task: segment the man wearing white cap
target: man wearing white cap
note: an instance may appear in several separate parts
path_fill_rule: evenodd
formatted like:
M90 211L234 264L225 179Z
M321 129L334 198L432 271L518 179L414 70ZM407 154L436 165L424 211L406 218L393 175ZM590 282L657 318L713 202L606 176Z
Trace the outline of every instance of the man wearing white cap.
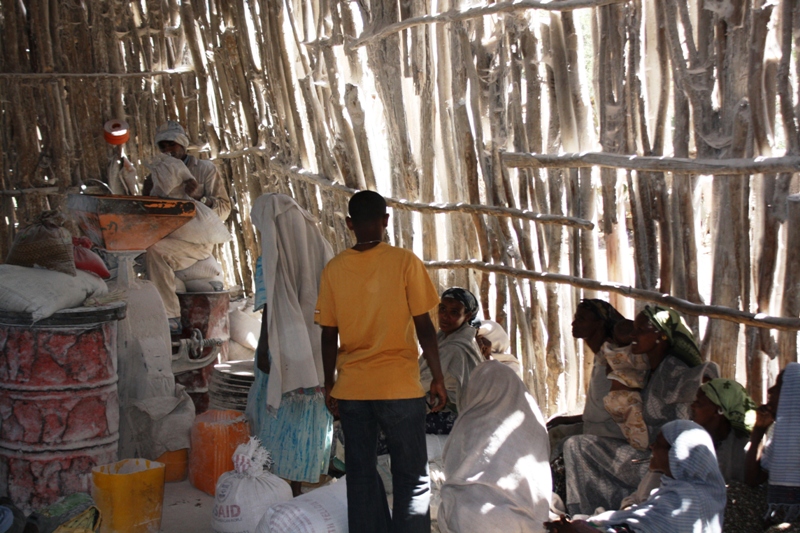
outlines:
M194 179L185 182L185 193L208 206L219 216L222 221L226 220L231 210L231 201L214 164L206 160L200 160L186 152L189 140L183 127L175 121L167 121L156 130L155 142L160 152L183 161ZM148 248L146 258L148 277L154 284L158 290L164 303L169 319L171 332L176 333L180 330L180 308L175 285L175 271L182 270L212 255L213 244L197 244L173 238L167 237ZM152 181L145 179L144 194L149 195L152 188Z

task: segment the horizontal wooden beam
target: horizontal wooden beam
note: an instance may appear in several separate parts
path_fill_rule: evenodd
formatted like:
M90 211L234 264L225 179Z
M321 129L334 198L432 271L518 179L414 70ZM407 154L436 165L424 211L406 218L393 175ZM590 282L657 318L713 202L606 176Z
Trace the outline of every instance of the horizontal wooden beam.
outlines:
M27 73L0 73L0 79L23 79L42 80L55 79L78 78L105 78L109 79L130 78L145 78L194 72L195 70L188 68L177 69L142 72L109 73L98 72L90 73L79 73L71 72L67 73L57 72Z
M386 197L386 203L393 208L414 211L426 214L451 213L455 212L473 214L478 214L529 220L537 223L559 225L580 228L590 230L595 226L591 221L574 217L535 213L528 210L522 210L503 207L479 205L462 203L421 203ZM275 173L288 175L296 179L329 189L338 191L351 195L359 191L331 181L321 176L295 166L286 166L270 161L270 168Z
M748 313L739 310L721 306L698 304L663 293L630 287L613 282L604 282L561 274L540 272L514 268L506 265L491 264L475 260L454 260L452 261L425 261L426 267L433 269L469 269L550 283L562 284L600 292L612 292L638 300L652 302L668 306L687 315L708 317L756 327L790 331L800 330L800 318L790 318Z
M791 173L800 172L800 157L795 156L775 157L761 157L752 159L696 159L613 154L592 152L563 154L559 155L509 152L504 152L501 159L507 167L518 168L558 168L599 167L657 172L670 172L686 174L746 175L766 173Z
M373 32L365 34L347 44L347 48L352 50L378 40L384 39L388 36L413 27L436 23L450 23L468 20L489 15L502 14L507 14L532 10L559 11L569 11L586 8L593 8L615 4L624 3L628 0L567 0L557 1L520 0L512 2L502 2L470 8L465 10L456 9L441 13L409 18L383 27Z

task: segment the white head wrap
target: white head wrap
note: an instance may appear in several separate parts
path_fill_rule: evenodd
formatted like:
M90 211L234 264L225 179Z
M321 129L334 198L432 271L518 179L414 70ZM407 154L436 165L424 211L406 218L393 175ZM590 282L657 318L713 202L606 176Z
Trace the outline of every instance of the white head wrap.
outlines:
M510 338L503 328L497 322L490 320L481 320L477 335L485 338L491 343L492 349L492 353L505 353L509 350L510 344Z
M166 141L172 141L186 148L190 145L189 139L183 127L178 122L170 120L161 125L156 131L155 140L156 146L159 142Z

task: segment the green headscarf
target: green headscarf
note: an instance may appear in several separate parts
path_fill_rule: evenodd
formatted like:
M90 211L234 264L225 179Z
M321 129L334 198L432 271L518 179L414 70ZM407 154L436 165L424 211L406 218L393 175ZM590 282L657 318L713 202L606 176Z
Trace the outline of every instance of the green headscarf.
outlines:
M709 380L699 388L709 399L722 410L722 414L728 419L736 433L740 435L749 435L753 424L748 422L745 415L756 408L754 401L750 398L743 386L734 380L721 378Z
M642 311L654 326L666 336L671 346L671 353L691 367L703 364L699 349L692 332L678 312L666 307L647 305Z

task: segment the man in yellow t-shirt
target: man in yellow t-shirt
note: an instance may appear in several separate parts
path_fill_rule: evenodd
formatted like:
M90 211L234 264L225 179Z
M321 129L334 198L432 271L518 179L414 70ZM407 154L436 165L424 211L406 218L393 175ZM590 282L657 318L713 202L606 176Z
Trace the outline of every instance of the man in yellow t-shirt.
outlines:
M439 360L436 333L428 312L439 303L438 295L422 263L412 252L381 243L389 219L384 198L374 191L360 191L350 199L346 224L356 234L357 244L333 258L323 270L316 310L316 321L322 328L322 351L327 405L333 414L340 416L346 444L345 449L349 531L353 533L430 532L430 490L425 433L425 392L420 384L416 334L434 378L430 386L431 398L437 399L432 411L443 409L447 398ZM378 429L385 433L392 464L394 507L390 514L383 484L376 469Z

